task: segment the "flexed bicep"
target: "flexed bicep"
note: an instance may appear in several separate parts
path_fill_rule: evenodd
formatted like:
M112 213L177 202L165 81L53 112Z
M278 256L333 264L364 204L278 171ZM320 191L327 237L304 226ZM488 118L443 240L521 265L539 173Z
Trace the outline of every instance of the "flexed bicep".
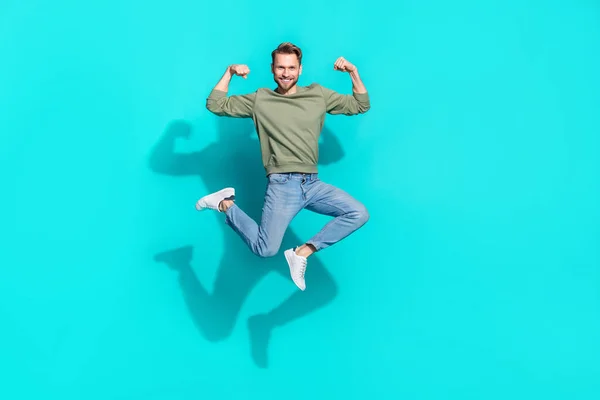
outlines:
M342 94L330 89L323 87L321 87L326 106L326 112L333 115L341 114L350 116L364 113L368 111L370 107L370 104L368 94L355 93L351 94Z

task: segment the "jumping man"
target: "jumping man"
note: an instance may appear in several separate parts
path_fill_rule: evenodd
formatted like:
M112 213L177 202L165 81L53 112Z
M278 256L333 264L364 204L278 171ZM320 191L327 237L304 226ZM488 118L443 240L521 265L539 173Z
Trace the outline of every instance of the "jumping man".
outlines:
M334 70L349 73L352 83L352 95L341 94L315 83L305 86L298 86L298 79L302 72L302 50L291 43L282 43L273 51L271 68L277 87L273 89L262 88L245 95L227 95L230 81L235 74L246 79L250 71L248 66L240 64L230 65L207 99L206 108L215 115L239 118L252 118L259 138L263 164L268 180L260 225L235 204L235 189L229 187L203 197L196 202L196 210L212 209L225 214L227 223L245 242L253 253L261 257L272 257L278 253L285 232L294 217L303 209L334 217L318 233L305 243L284 252L293 282L303 291L306 287L304 279L308 257L338 242L362 227L370 217L364 205L342 190L319 179L317 166L318 160L318 142L325 119L325 114L341 114L350 116L365 113L370 109L370 98L356 67L341 56L334 63Z

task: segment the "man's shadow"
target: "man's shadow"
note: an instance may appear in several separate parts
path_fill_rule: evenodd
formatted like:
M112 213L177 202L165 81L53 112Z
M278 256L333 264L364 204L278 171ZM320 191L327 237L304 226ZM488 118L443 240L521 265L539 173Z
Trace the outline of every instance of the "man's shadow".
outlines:
M280 250L275 257L261 258L253 254L243 241L224 221L224 214L213 211L223 234L224 254L220 262L212 293L205 289L208 285L197 280L194 268L203 268L201 255L195 258L193 245L188 245L155 254L154 261L165 263L179 274L179 282L189 311L197 327L207 340L216 342L229 336L234 328L239 312L248 294L262 278L272 271L276 271L289 281L295 290L293 294L270 312L250 317L247 322L254 362L260 367L267 368L268 342L273 329L309 314L331 302L337 294L337 286L317 255L311 257L307 273L310 283L304 293L293 286L282 250L301 244L309 238L299 238L290 227L284 236ZM259 142L252 139L254 128L250 120L227 118L218 118L218 140L198 152L180 153L174 151L176 140L190 137L193 127L186 121L172 121L154 148L150 157L150 167L154 172L174 176L184 176L197 175L202 181L204 187L199 196L230 186L236 188L236 203L256 222L260 221L267 180L261 161ZM335 162L343 157L343 151L335 136L324 127L320 149L320 165ZM196 198L189 204L189 199L181 206L193 209ZM198 247L197 255L214 249ZM198 221L201 230L202 219L208 216L203 215Z

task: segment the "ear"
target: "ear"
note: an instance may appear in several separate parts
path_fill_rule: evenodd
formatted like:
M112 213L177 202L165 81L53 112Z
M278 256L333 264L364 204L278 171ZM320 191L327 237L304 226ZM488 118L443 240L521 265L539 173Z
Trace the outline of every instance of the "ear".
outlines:
M302 73L302 65L300 65L299 70L299 75L303 74Z
M273 63L270 64L271 68L271 72L274 73L274 67Z

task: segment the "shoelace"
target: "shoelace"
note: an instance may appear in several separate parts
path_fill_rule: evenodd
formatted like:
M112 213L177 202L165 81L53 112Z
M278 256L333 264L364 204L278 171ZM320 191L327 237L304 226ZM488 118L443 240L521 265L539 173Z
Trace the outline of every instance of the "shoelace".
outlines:
M306 259L302 259L300 260L301 264L299 271L299 274L301 278L304 278L307 262Z

